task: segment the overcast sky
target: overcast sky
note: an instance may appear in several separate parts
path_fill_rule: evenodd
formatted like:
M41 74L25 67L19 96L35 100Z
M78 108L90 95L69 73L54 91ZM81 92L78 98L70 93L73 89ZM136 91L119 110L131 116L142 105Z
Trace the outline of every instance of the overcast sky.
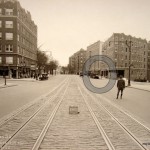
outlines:
M38 45L44 44L40 49L47 51L52 51L53 57L58 60L61 65L67 65L69 57L74 53L82 48L86 49L88 45L89 45L99 40L104 41L108 38L114 33L123 33L137 37L140 37L144 39L150 40L150 0L20 0L21 6L30 12L35 23L38 27Z

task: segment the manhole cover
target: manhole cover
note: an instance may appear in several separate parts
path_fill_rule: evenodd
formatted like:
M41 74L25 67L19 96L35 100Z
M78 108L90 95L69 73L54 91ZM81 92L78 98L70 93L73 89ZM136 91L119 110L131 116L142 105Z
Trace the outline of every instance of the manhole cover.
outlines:
M79 114L78 107L79 106L69 106L69 114Z

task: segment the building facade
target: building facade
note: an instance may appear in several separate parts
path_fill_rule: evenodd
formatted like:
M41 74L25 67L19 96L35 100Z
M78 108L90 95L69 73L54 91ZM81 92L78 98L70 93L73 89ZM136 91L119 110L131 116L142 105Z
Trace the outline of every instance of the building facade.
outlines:
M87 47L86 55L86 59L88 59L93 56L96 55L102 55L102 48L103 42L99 41L96 42L88 46ZM101 63L98 61L97 61L91 65L90 71L94 72L98 72L96 73L100 72L101 67Z
M86 58L86 51L83 49L81 49L75 53L74 52L74 56L73 54L69 59L69 66L70 66L73 68L71 69L75 71L72 73L77 74L78 74L83 71L83 66L85 62Z
M147 41L144 39L133 37L130 35L126 35L122 33L114 33L108 40L104 42L102 50L102 54L107 56L111 58L115 64L118 76L121 75L122 75L127 78L128 78L129 74L129 64L130 66L130 72L131 78L132 80L139 79L147 79L147 64L148 46Z
M36 70L37 54L37 27L31 17L31 13L22 8L20 4L17 0L0 0L0 76L5 75L16 78L24 77L28 77Z
M73 54L70 58L69 56L69 66L68 64L69 70L70 75L71 74L75 74L75 56Z
M148 43L148 54L147 57L148 55L147 60L147 79L150 83L150 40Z

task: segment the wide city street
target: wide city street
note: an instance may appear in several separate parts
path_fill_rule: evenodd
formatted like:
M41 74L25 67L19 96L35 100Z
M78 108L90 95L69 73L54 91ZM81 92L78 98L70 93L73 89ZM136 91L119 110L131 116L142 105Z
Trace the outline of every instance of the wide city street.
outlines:
M0 149L7 150L5 149L14 150L46 150L50 149L55 150L111 150L150 150L150 108L149 110L150 102L150 92L145 90L139 89L132 87L126 87L122 99L116 99L117 87L116 89L116 84L113 89L106 93L100 94L92 93L84 86L82 78L77 75L58 75L54 76L50 76L48 80L41 81L33 79L8 79L7 82L8 86L2 86L3 82L1 78L0 97ZM90 79L93 85L100 88L106 85L109 79L101 78L103 79Z

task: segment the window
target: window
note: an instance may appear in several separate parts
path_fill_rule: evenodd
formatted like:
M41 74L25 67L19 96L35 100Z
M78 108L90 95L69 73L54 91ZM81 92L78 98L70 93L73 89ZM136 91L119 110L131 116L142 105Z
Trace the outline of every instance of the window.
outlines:
M0 15L2 15L2 8L0 8Z
M2 57L0 57L0 65L2 62Z
M20 64L20 59L18 57L17 62L18 60L18 64Z
M5 9L5 14L8 15L13 15L13 9Z
M2 40L2 32L0 32L0 40Z
M18 18L20 16L20 12L18 10Z
M19 31L20 28L20 24L18 22L17 27Z
M0 52L2 52L2 45L0 45Z
M2 21L0 21L0 29L2 26Z
M13 64L13 57L6 57L6 64Z
M6 33L6 40L13 40L13 33Z
M18 48L18 53L20 53L20 46L18 46L18 47L17 50Z
M8 52L13 52L13 45L6 45L5 47L5 51Z
M17 35L17 40L20 41L20 37L21 36Z
M5 24L5 28L13 28L13 21L6 21Z

